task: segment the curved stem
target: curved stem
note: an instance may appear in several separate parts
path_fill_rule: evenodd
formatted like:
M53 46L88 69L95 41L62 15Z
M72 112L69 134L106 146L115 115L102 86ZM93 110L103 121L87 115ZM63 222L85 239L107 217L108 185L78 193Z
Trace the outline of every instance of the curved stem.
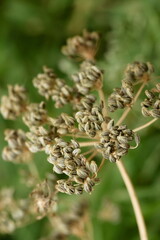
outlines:
M123 122L130 111L131 110L131 106L127 106L129 107L124 111L122 115L116 124L117 125L119 125ZM131 104L132 105L136 102L144 87L146 83L146 82L145 80L137 92Z
M134 129L134 130L132 131L137 132L147 127L159 119L155 118L145 124L139 127Z
M97 172L99 172L103 166L104 164L106 159L104 158L103 157L99 167Z
M130 197L133 208L135 215L139 231L140 237L141 240L148 240L147 232L144 220L141 209L140 204L135 191L134 188L134 187L124 166L122 162L121 161L117 161L117 166L119 170L125 184Z
M83 155L87 155L95 151L95 149L93 148L83 153Z

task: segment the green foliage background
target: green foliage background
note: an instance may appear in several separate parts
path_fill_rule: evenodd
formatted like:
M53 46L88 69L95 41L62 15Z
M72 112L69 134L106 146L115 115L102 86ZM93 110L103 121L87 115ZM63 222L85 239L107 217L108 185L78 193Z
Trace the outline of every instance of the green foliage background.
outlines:
M69 78L68 74L74 72L78 66L62 55L60 51L61 46L65 43L66 38L80 33L84 28L100 32L102 38L99 53L97 57L99 66L105 71L105 90L106 94L111 92L112 88L120 85L120 81L123 76L123 71L127 63L133 62L134 60L149 61L155 66L155 75L159 76L160 58L160 0L154 0L41 0L1 0L0 9L0 96L7 92L7 84L13 84L17 83L25 85L29 93L30 99L35 102L44 99L37 94L32 84L32 80L41 70L43 65L53 67L58 74L63 77ZM126 239L139 240L138 232L134 216L129 198L119 173L115 165L107 163L101 173L101 183L96 187L92 195L88 197L91 207L91 214L95 240ZM139 197L146 222L150 239L154 240L158 240L160 235L160 151L160 132L159 121L150 128L141 132L141 144L138 149L131 151L124 160ZM0 187L14 186L17 196L24 196L27 194L23 186L20 182L19 169L25 166L15 165L5 162L0 158L0 177L1 175ZM45 219L18 230L12 235L0 236L0 239L27 240L38 239L45 234L44 227L47 223ZM113 222L100 219L98 213L103 206L104 199L107 199L115 204L120 210L120 218L118 222ZM1 128L0 141L0 152L5 144L4 139L3 132L5 128L18 128L23 126L19 120L17 122L5 121L0 115L0 124ZM130 126L136 127L147 121L140 113L138 109L139 101L135 107L133 113L129 115L127 122ZM47 163L45 155L36 154L35 161L43 178L45 170L52 172L52 166ZM59 111L54 112L53 103L49 103L49 108L54 117ZM69 200L70 196L62 196L62 198ZM77 199L74 196L72 200Z

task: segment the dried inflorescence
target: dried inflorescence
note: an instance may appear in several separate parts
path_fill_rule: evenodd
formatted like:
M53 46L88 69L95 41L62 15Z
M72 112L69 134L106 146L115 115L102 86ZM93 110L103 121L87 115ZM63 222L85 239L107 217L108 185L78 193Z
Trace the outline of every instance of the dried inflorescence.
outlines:
M4 148L2 156L5 160L19 163L28 161L30 176L26 174L28 180L33 177L31 186L34 187L31 194L29 201L23 200L17 203L11 200L8 204L9 198L4 198L0 193L0 231L4 233L11 232L34 216L39 218L47 216L63 227L64 232L59 229L52 235L52 239L65 239L72 233L77 236L83 237L81 225L83 218L83 213L78 216L78 214L61 218L57 216L57 201L56 196L58 192L69 194L81 194L84 192L91 193L95 184L99 181L97 175L104 163L105 158L112 162L116 162L129 152L127 150L136 148L139 144L139 138L136 132L145 127L143 126L139 127L133 130L122 124L129 111L146 84L150 79L153 72L153 66L149 63L135 62L127 66L121 88L116 88L108 99L109 111L113 112L118 109L122 109L128 106L127 109L117 122L117 125L114 124L114 118L109 115L105 100L106 97L102 89L103 83L103 71L94 64L94 59L97 48L97 44L99 37L97 33L84 32L82 37L77 36L68 40L67 45L63 49L64 54L71 57L79 57L84 60L80 67L80 71L72 76L73 82L72 88L66 84L64 80L57 77L52 69L44 67L43 72L33 79L33 84L37 88L40 95L44 96L47 100L50 98L55 101L55 107L59 108L69 103L74 111L70 115L62 112L57 116L49 116L44 102L36 103L28 103L26 95L26 91L24 87L17 85L8 87L9 95L2 97L0 110L4 118L13 120L21 115L24 123L28 126L29 130L26 134L23 130L5 130L5 139L8 143L8 146ZM48 155L47 161L53 165L53 172L57 174L62 174L62 178L51 186L48 181L40 181L38 172L33 163L27 160L31 160L31 153L43 151ZM151 116L155 118L160 118L160 84L156 84L156 89L148 90L145 93L147 98L141 103L143 116ZM93 160L98 153L102 153L103 159L99 165ZM143 83L135 96L134 95L134 84ZM73 140L76 138L86 138L84 142ZM93 147L85 152L82 147ZM97 91L99 99L92 92ZM132 146L132 142L136 143L135 147ZM93 137L95 141L91 141Z
M87 161L85 157L81 154L81 150L79 145L76 141L72 140L70 141L72 142L67 142L63 140L60 138L55 138L56 144L52 145L47 145L45 150L47 154L49 154L48 160L52 165L53 163L53 171L59 174L63 174L62 173L66 174L69 178L66 180L67 179L59 180L57 181L57 185L56 187L58 191L63 192L70 194L80 194L84 191L83 190L87 192L91 192L93 187L95 184L97 180L96 179L97 171L98 169L96 164L94 161L88 162Z
M30 196L31 198L32 203L33 201L34 206L33 210L35 210L37 215L37 218L40 219L49 214L51 215L55 213L57 210L57 200L55 194L55 192L53 192L53 189L51 189L47 180L44 180L42 183L38 184L37 185L33 190Z
M79 57L83 59L90 60L90 59L93 60L95 56L97 48L97 45L99 40L99 36L97 32L91 32L83 31L83 35L81 36L74 36L73 38L69 38L67 41L67 45L62 48L62 52L63 54L72 58L76 58Z
M43 68L43 73L39 73L33 80L33 84L38 90L39 94L43 96L47 99L50 99L48 98L52 97L53 92L52 94L52 92L54 88L56 83L56 79L57 77L53 70L45 66Z
M102 112L102 108L100 105L98 106L94 104L96 100L96 98L92 95L88 95L84 98L82 98L78 107L80 110L75 115L75 117L78 123L78 127L81 132L85 132L88 136L93 137L95 137L97 133L101 130L102 130L102 126L101 126L104 121L104 118Z
M85 235L84 234L86 229L86 225L88 224L89 219L87 214L89 209L88 202L85 200L78 201L76 204L73 203L69 211L66 211L62 213L62 214L58 216L54 216L52 220L52 225L55 226L53 232L46 237L46 236L40 239L41 240L67 240L68 238L71 234L79 238L80 238Z
M102 71L96 66L92 63L88 61L82 62L80 72L73 75L72 74L72 78L75 83L75 85L77 89L77 91L83 95L85 95L87 94L96 87L101 87L102 83Z
M43 125L43 124L47 122L48 117L47 112L45 108L45 103L43 102L39 103L41 104L33 103L28 105L26 109L26 111L23 116L23 120L26 125L30 128Z
M112 93L108 99L108 106L110 111L113 112L117 110L118 109L122 109L131 104L134 97L134 83L138 80L142 79L144 81L148 81L150 78L150 76L153 72L153 66L149 63L134 62L134 63L128 65L125 71L125 75L123 81L122 79L122 84L121 88L115 88L113 93Z
M7 129L5 132L5 139L8 143L8 147L7 145L3 150L2 156L4 160L9 161L16 163L25 162L29 161L31 157L29 150L26 143L26 136L25 132L19 129L20 130L15 130Z
M30 132L28 132L27 131L26 136L28 139L26 143L26 144L30 151L34 153L37 152L42 151L44 150L46 145L49 144L50 144L55 140L53 139L57 136L56 129L55 127L50 127L49 130L48 130L42 126L38 126L40 127L32 127Z
M0 191L0 232L4 234L9 234L16 230L16 228L20 227L26 224L31 220L30 209L30 204L28 200L27 199L23 199L15 200L14 195L14 190L11 188L5 188Z
M100 142L97 146L97 148L101 151L104 158L109 159L109 161L114 162L116 162L118 159L119 161L121 157L127 154L129 149L133 149L137 147L139 144L139 138L137 134L132 131L133 130L128 129L126 125L115 126L114 124L114 120L111 120L108 124L108 130L104 132L102 132L100 140ZM136 142L136 146L134 147L133 148L130 144L133 140Z
M33 79L33 83L34 85L38 90L39 94L43 96L47 99L52 98L55 102L55 107L58 108L59 108L68 103L72 98L73 90L70 86L66 85L64 80L57 77L53 71L52 69L45 67L43 69L44 73L38 74L36 78Z
M57 117L59 118L50 118L49 120L51 125L55 127L56 129L57 135L64 135L73 131L74 131L75 119L67 114L66 113L62 113Z
M0 111L3 116L5 119L9 119L14 120L24 112L26 107L27 102L26 89L22 86L16 84L16 85L13 86L9 85L8 88L8 96L3 96L1 100Z
M156 88L151 90L147 90L146 89L145 94L147 98L141 103L142 110L142 113L145 117L150 116L154 118L160 118L160 86L159 82L156 86Z

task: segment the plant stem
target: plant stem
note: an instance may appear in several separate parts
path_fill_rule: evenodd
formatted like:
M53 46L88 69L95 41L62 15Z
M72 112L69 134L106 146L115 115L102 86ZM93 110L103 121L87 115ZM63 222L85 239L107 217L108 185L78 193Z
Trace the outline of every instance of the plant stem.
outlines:
M108 114L107 110L107 106L105 97L104 92L102 88L102 87L98 89L98 91L99 97L103 105L102 111L104 118L107 118ZM102 123L102 127L104 131L105 130L107 129L107 123L105 121Z
M33 160L29 162L28 163L28 167L31 173L35 178L39 179L40 178L38 170L36 165L34 161Z
M93 148L89 150L88 151L83 153L83 155L87 155L93 152L94 151L96 150Z
M147 232L144 220L141 209L140 204L137 197L134 187L124 166L122 162L121 161L117 161L117 166L119 170L125 184L129 194L133 208L135 215L139 231L140 237L141 240L148 240Z
M124 111L122 115L118 121L116 125L119 125L124 121L131 109L131 106L128 106L126 110ZM146 83L146 82L145 80L137 92L131 104L132 105L136 102L144 87Z
M80 147L95 146L93 145L98 143L99 142L90 141L92 142L79 142Z
M95 150L87 159L88 162L92 160L94 157L95 156L97 155L97 150Z
M103 158L97 172L99 172L104 164L106 159L104 158Z
M100 99L103 103L103 110L102 108L103 114L105 117L108 116L107 107L106 101L105 97L104 92L101 87L99 90L98 88L99 97Z
M155 118L145 124L139 127L134 129L134 130L132 131L137 132L147 127L159 119Z
M88 137L89 136L75 134L66 134L63 136L70 136L74 138L81 138L92 139Z

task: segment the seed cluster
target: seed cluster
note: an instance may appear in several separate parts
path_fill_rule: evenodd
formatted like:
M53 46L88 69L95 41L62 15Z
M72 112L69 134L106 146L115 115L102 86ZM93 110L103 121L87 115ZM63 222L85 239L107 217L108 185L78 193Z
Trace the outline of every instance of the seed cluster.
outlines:
M156 89L148 90L145 91L145 95L148 97L141 103L142 110L142 113L145 117L150 116L154 118L160 118L160 84L157 84L156 87Z
M46 122L48 117L47 112L45 108L45 103L43 102L39 103L41 104L33 103L28 105L26 111L23 116L23 120L26 125L30 128L42 125L43 124Z
M88 61L86 61L81 64L81 70L80 72L73 75L72 74L72 78L75 83L77 89L79 93L83 94L81 95L85 95L87 94L96 86L101 85L102 77L102 71L96 66L92 63Z
M19 85L15 85L13 86L9 85L8 88L8 96L3 96L1 100L0 111L4 118L7 119L15 120L16 118L24 112L27 100L26 91L27 90L23 87Z
M49 185L47 181L46 180L39 184L37 184L37 185L33 191L32 190L30 197L31 195L31 200L32 200L34 205L34 209L35 209L38 215L38 217L36 218L40 219L47 215L48 213L51 214L55 213L57 209L57 204L56 199L53 195Z
M95 32L90 32L84 31L82 36L74 36L73 38L69 38L67 41L67 45L62 48L62 53L67 56L72 58L76 58L79 57L83 59L93 59L96 53L97 45L97 44L99 40L99 35Z
M32 153L39 152L39 151L43 151L44 149L47 144L51 144L54 140L54 139L57 135L56 130L56 128L52 127L49 128L49 130L42 126L38 127L33 127L30 132L28 132L27 131L26 136L28 139L26 143L27 146Z
M150 79L150 75L154 72L153 67L150 63L135 62L133 63L128 65L125 71L125 75L123 81L122 79L122 84L121 88L115 88L113 93L112 93L108 99L108 103L109 111L113 112L117 110L118 109L122 109L131 104L134 96L134 84L136 80L143 79L144 81L148 81Z
M28 200L29 199L15 199L14 196L14 189L12 188L5 188L0 190L0 230L1 234L10 234L18 228L23 226L27 224L31 220L30 209L30 204Z
M52 69L45 67L43 69L44 73L38 74L36 78L33 79L33 83L34 85L38 90L39 94L43 96L47 99L48 99L51 97L55 102L55 107L58 108L59 108L68 103L72 98L73 91L72 88L65 84L65 82L63 79L57 78L57 77L53 71Z
M101 151L103 156L105 159L109 159L110 162L116 162L118 159L119 161L121 157L127 154L129 149L131 149L136 148L139 144L139 138L136 133L135 134L132 130L128 129L126 125L116 126L114 126L114 120L111 120L108 124L108 130L104 132L101 135L100 142L101 143L97 144L97 148ZM130 146L130 142L134 140L136 142L136 146L134 147Z
M87 217L88 210L89 206L88 207L88 202L83 200L75 204L76 203L71 203L71 206L67 212L66 211L64 212L59 216L54 216L53 221L53 223L55 227L53 232L46 238L46 236L39 240L68 240L69 236L72 234L78 238L78 240L84 231L85 223L87 223L88 218Z
M49 118L49 120L52 126L54 126L57 130L56 129L57 133L58 134L63 135L69 133L70 131L71 133L74 127L75 121L75 119L74 118L65 113L61 113L63 114L60 114L58 118Z
M27 143L26 144L30 151L34 153L35 152L42 151L44 150L46 145L51 144L55 141L53 140L60 135L64 135L73 131L73 127L75 122L74 118L68 115L69 114L62 113L58 118L54 118L48 117L47 122L44 126L41 125L44 122L45 124L45 121L40 121L42 123L40 124L33 124L31 128L30 126L30 132L27 132L26 135L28 139ZM42 119L43 119L43 115L42 114ZM41 117L39 118L40 119L41 119Z
M60 138L56 138L55 140L56 144L52 145L47 145L45 149L46 153L49 154L48 160L52 165L53 163L53 171L59 174L63 173L70 177L66 180L67 179L59 180L57 181L57 185L56 187L58 191L67 193L68 194L80 194L84 191L83 190L87 192L91 192L94 185L95 185L96 179L95 179L97 171L97 166L95 162L94 161L88 162L87 161L85 157L81 154L80 153L81 151L77 142L73 140L70 141L72 142L67 142L63 140Z
M78 123L78 127L81 132L85 132L88 136L93 137L97 134L98 131L102 130L102 128L101 126L104 120L102 112L102 107L100 106L95 105L96 98L92 95L88 95L84 98L82 98L80 103L78 107L80 110L75 115L75 117Z
M31 159L30 158L29 149L27 148L26 141L26 137L25 132L19 129L20 130L15 130L7 129L5 132L5 139L8 143L8 147L7 145L3 150L2 156L4 160L13 162L15 163L26 162Z

